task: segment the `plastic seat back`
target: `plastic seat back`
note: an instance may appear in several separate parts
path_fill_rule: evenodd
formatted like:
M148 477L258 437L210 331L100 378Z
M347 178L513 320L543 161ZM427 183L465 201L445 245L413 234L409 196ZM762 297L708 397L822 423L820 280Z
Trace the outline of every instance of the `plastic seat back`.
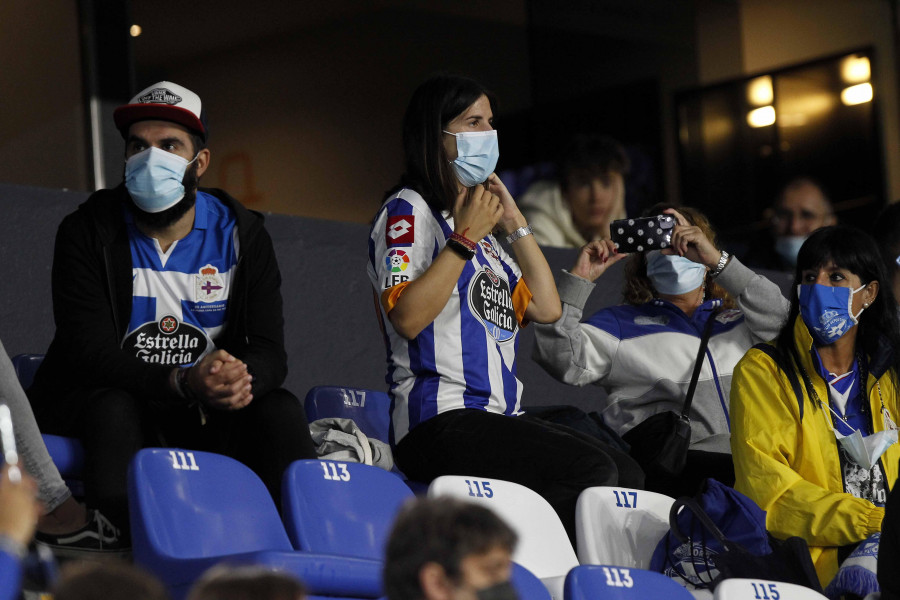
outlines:
M161 561L228 555L263 550L292 550L291 545L274 503L266 487L254 472L234 459L213 453L175 449L147 448L137 452L129 467L128 480L129 505L134 558L137 563L158 567Z
M332 386L317 386L310 389L304 401L306 415L309 423L318 419L332 417L352 419L366 436L389 443L391 401L389 396L384 392L359 388Z
M513 559L542 580L554 577L562 577L573 567L578 565L578 560L563 526L554 510L545 499L532 490L516 483L501 480L448 475L436 478L429 487L428 497L449 495L482 503L493 510L517 532L519 540Z
M653 599L676 600L694 600L692 594L676 582L663 574L636 568L631 568L607 565L583 565L574 568L569 572L565 580L564 595L565 600L640 600Z
M511 581L517 592L520 599L525 600L552 600L551 594L539 578L524 567L514 562L513 565Z
M652 554L658 543L669 529L669 513L674 499L665 495L648 491L611 487L592 487L584 490L579 496L576 507L576 535L579 561L584 564L616 565L626 567L648 568Z
M383 560L385 546L394 518L404 502L413 497L413 493L400 477L380 468L363 464L316 460L300 460L290 464L283 478L283 511L285 526L295 549L306 551L379 560Z
M11 359L16 375L23 389L28 389L32 384L37 371L44 358L44 354L20 354L15 356Z
M714 593L714 600L821 600L827 598L822 594L809 588L794 584L758 579L731 578L723 581L716 586Z

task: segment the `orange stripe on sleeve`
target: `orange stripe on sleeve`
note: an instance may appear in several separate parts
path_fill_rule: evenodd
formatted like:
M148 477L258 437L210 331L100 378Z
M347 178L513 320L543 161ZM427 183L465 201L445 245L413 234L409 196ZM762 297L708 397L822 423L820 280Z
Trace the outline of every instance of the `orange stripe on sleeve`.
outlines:
M400 296L405 291L405 287L411 282L407 281L408 282L403 282L393 286L383 291L381 295L381 303L387 315L396 305Z
M515 311L520 327L524 327L530 322L525 319L525 312L533 296L524 279L520 277L512 294L512 301Z

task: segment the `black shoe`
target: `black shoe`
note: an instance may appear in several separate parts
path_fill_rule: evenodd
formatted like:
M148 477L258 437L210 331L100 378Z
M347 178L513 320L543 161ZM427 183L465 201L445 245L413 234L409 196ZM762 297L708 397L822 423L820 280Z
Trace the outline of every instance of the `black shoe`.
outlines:
M50 534L38 532L35 535L35 543L47 547L59 558L83 558L90 554L102 555L104 557L117 557L126 558L130 557L130 545L124 540L121 531L113 526L111 522L97 510L89 510L88 517L88 523L83 527L73 532L62 534Z

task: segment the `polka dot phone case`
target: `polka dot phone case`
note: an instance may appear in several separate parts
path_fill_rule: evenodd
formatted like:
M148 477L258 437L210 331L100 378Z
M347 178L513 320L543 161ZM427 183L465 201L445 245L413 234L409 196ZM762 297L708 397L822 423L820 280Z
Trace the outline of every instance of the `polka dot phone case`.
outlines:
M610 224L611 238L619 252L628 253L663 249L669 247L671 243L671 235L676 222L672 215L661 214L656 216L616 220Z

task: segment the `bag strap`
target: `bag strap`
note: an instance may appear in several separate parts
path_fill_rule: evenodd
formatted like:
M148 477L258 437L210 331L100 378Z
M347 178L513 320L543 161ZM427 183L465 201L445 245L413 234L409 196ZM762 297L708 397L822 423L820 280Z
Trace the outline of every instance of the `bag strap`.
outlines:
M693 497L683 497L675 500L670 510L669 519L670 528L673 534L683 543L687 543L691 542L690 536L686 535L680 528L677 517L682 508L689 510L726 550L730 550L734 548L735 544L727 538L707 513Z
M795 371L790 364L788 364L783 353L773 345L766 343L761 343L753 346L753 348L761 351L771 358L776 365L784 372L787 377L798 403L800 420L802 421L804 409L804 398L800 382Z
M688 418L693 396L698 382L699 374L703 364L706 351L714 322L719 312L713 312L708 318L702 334L698 352L688 389L686 393L683 408L680 415L684 418Z

